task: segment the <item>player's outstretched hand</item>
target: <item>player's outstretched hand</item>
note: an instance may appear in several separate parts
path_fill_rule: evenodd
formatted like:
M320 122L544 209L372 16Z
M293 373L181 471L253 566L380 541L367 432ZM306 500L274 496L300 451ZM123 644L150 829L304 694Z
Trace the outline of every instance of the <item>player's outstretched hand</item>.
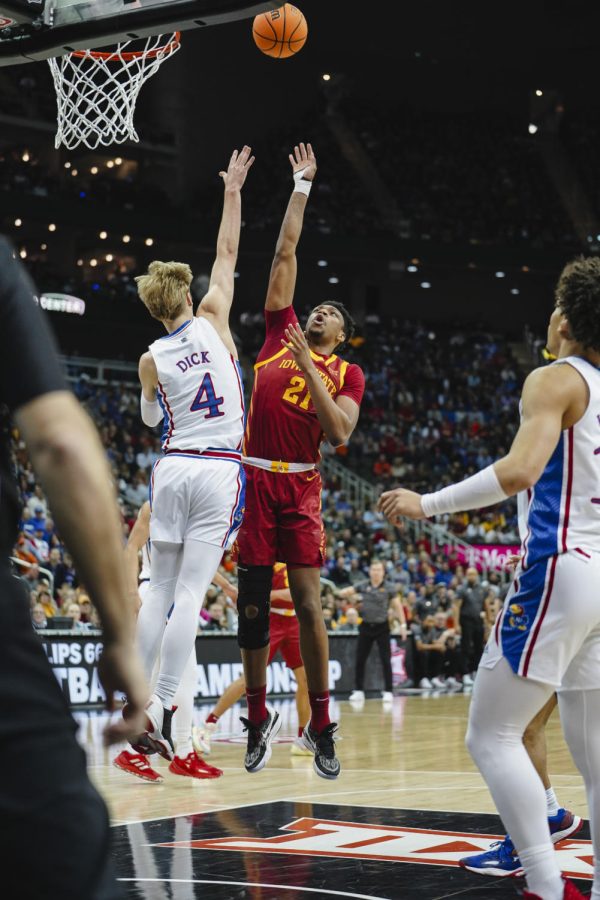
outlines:
M312 361L308 344L304 333L298 323L294 326L288 326L285 330L285 334L286 340L281 340L282 345L287 348L291 352L295 362L303 372L306 372L308 367L312 366Z
M131 642L106 642L99 663L99 675L106 694L106 708L110 711L114 710L114 692L121 692L126 695L128 706L128 717L109 724L104 733L105 744L110 744L127 740L144 731L144 708L149 696L149 690L137 652Z
M251 148L245 144L241 152L234 150L229 163L227 171L223 171L219 172L219 176L223 179L224 185L226 190L240 190L244 184L249 170L255 160L255 156L251 156Z
M421 495L415 492L400 488L382 493L378 503L378 508L393 525L398 525L401 517L404 516L413 519L421 519L426 518L423 512L421 501Z
M301 143L294 147L294 154L289 154L289 158L292 168L293 174L302 173L302 180L313 181L317 170L317 161L311 144Z

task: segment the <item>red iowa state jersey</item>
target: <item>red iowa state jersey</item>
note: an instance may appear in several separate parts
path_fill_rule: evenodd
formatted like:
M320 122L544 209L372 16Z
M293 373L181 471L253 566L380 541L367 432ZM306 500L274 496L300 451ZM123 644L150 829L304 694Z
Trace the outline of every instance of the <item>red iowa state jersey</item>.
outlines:
M278 311L265 310L266 338L255 365L255 375L245 435L243 452L247 456L270 460L303 463L317 463L320 457L319 449L324 436L303 375L289 350L282 346L286 328L299 322L292 306ZM359 366L344 361L334 354L326 358L311 351L313 361L332 397L347 396L360 405L364 391L364 375Z

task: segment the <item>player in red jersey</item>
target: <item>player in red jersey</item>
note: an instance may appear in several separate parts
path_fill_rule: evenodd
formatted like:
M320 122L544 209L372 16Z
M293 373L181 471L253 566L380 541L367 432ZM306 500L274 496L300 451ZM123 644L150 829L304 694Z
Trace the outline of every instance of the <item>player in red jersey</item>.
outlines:
M320 458L319 448L324 437L336 447L347 442L356 426L365 379L360 368L341 360L334 351L353 336L354 322L341 303L322 303L312 310L303 332L292 306L297 272L296 249L301 233L305 208L317 167L311 145L299 144L290 158L295 183L281 228L270 275L265 308L266 337L255 366L255 377L244 444L247 479L245 518L239 537L239 625L238 638L244 666L248 707L248 745L244 763L248 773L260 770L271 755L271 743L281 725L278 714L266 706L266 667L269 651L269 597L272 565L278 560L288 564L290 587L300 627L300 642L307 678L312 718L302 734L305 745L315 754L314 768L321 777L336 778L340 771L333 736L336 725L329 720L328 665L328 640L320 603L320 569L324 561L325 537L321 514L321 481L316 465Z

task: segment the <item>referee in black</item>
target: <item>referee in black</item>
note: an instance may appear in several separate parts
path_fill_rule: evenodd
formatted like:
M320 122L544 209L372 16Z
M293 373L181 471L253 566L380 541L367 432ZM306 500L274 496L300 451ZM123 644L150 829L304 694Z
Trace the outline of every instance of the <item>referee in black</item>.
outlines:
M350 696L350 700L364 700L364 679L365 667L374 642L377 644L384 675L384 689L382 696L384 700L391 700L393 695L390 636L388 613L391 609L406 629L404 612L396 588L386 583L384 563L378 560L372 560L369 570L369 579L355 584L352 590L358 594L361 601L360 612L362 621L359 627L356 662L355 681L355 689ZM347 590L339 593L347 594Z
M93 425L66 386L44 318L34 303L34 290L8 242L0 236L0 847L2 896L27 900L110 900L123 896L108 868L109 826L106 807L87 777L85 755L75 739L76 726L38 638L31 626L28 594L11 571L9 559L14 544L20 512L11 459L10 430L12 417L28 447L31 462L46 492L57 523L102 620L104 649L99 669L110 709L114 691L124 691L132 704L133 719L127 724L121 721L107 731L107 741L123 740L141 730L146 686L134 647L134 611L129 609L119 517L106 458Z

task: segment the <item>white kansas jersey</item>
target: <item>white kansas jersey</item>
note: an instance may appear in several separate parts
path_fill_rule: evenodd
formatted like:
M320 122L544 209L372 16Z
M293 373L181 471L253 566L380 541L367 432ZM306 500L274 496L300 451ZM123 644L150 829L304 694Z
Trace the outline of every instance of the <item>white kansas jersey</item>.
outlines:
M571 356L557 361L553 365L570 365L578 371L586 382L589 390L589 403L583 416L574 426L563 431L556 447L541 477L532 489L520 493L518 497L520 534L523 544L523 562L525 567L533 565L536 561L572 551L600 551L600 370L583 358Z
M237 450L241 448L244 425L244 404L241 371L238 363L231 354L210 322L205 317L194 317L172 333L157 340L149 348L158 372L158 398L164 413L163 450L204 451L210 449Z

